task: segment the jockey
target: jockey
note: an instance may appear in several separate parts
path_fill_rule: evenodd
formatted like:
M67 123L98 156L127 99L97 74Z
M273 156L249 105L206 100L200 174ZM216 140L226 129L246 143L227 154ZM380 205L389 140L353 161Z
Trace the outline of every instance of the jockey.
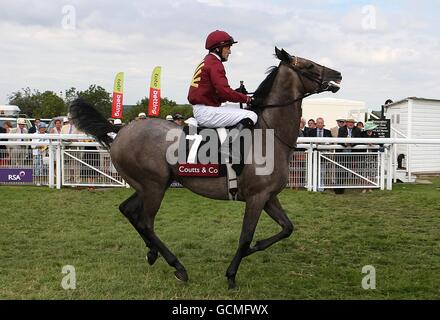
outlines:
M236 126L236 133L246 128L252 128L256 123L258 118L256 113L252 111L239 108L237 103L244 103L251 104L252 98L242 93L235 91L229 86L223 62L227 61L231 51L231 46L237 42L227 33L223 31L216 30L208 35L205 46L209 53L197 67L190 86L188 97L189 102L193 105L193 113L195 118L200 126L214 128ZM228 104L220 105L225 102L233 102L236 104ZM234 142L235 137L231 138Z

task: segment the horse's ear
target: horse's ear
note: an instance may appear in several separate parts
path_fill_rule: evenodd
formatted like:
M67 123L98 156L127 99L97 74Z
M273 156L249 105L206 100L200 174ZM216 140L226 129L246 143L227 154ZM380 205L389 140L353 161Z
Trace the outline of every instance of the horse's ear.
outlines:
M276 47L275 48L275 54L279 60L280 60L284 62L290 63L290 62L292 58L284 49L280 50Z
M281 52L283 57L282 61L288 62L290 63L292 59L292 56L287 52L286 52L283 48Z

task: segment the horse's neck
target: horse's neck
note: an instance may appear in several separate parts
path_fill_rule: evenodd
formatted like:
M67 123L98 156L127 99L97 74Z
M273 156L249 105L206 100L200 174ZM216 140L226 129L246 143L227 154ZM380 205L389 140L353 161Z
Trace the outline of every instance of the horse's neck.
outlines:
M260 116L262 117L261 126L264 128L273 129L275 134L275 145L280 145L278 149L283 150L288 154L296 143L299 132L299 122L300 118L297 114L301 106L302 101L299 101L293 105L289 106L274 108L270 108L264 109Z

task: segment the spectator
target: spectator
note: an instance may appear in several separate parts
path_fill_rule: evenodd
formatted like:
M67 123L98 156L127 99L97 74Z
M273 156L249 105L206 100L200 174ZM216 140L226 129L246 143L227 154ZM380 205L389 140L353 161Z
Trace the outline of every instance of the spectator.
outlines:
M324 123L324 119L321 117L320 117L316 119L316 123L315 121L316 126L314 129L310 129L307 134L308 137L326 137L331 138L332 136L330 130L324 128L325 124Z
M8 164L9 166L11 158L12 146L4 146L4 148L3 150L5 158L3 159L3 163L4 165ZM9 121L5 121L3 125L4 133L10 133L13 127L11 122ZM3 139L4 141L8 141L8 139Z
M29 134L33 134L37 132L40 124L41 123L40 119L36 118L38 119L35 119L33 126L30 128L29 128L28 132Z
M14 134L27 134L28 132L28 131L25 127L26 124L25 119L19 118L17 121L18 127L16 128L11 129L9 133Z
M305 126L306 122L304 118L301 118L300 123L299 133L298 137L303 137L307 136L305 135L305 131L306 127Z
M63 118L63 125L61 131L62 134L78 134L79 132L72 122L71 121L70 116Z
M331 134L330 130L324 128L325 125L324 120L322 117L318 117L320 118L317 118L315 123L317 128L311 129L308 132L308 137L315 137L324 138L322 137L331 138ZM328 164L326 163L321 163L321 178L325 177L328 171ZM323 192L324 188L321 187L317 189L319 192ZM321 185L324 185L324 181L322 179L321 181Z
M339 138L360 138L362 132L357 128L355 126L355 119L346 119L346 126L339 128L338 135ZM356 165L354 162L347 160L347 157L341 154L340 156L336 157L336 161L341 164L346 168L350 170L354 170ZM347 175L347 171L340 168L336 168L336 179L339 185L343 185L345 182L345 176ZM346 190L343 188L336 188L334 190L336 194L343 194ZM348 148L354 147L357 144L349 143L344 144L340 144ZM350 148L342 151L343 153L347 153L351 152Z
M11 154L12 162L13 166L18 167L16 168L24 167L26 161L28 157L27 150L27 146L20 145L11 148ZM25 127L26 124L25 119L20 118L17 120L18 126L18 128L14 128L10 130L9 134L26 134L29 132L28 131ZM25 141L25 139L21 138L16 140L18 141Z
M78 163L72 163L68 166L65 166L65 172L66 181L75 181L75 183L81 183L79 167ZM70 113L68 116L63 119L63 125L61 129L61 134L82 134L71 121ZM81 161L83 157L82 152L77 152L73 151L77 156ZM71 147L70 145L69 150L81 150L81 147ZM78 142L78 140L74 139L70 139L69 142ZM69 171L66 167L70 167Z
M0 144L0 162L0 167L6 165L7 165L9 156L6 146ZM4 127L0 127L0 134L6 134L7 132L5 128ZM0 142L1 144L1 141L7 141L7 139L0 139Z
M362 131L364 128L364 123L362 122L357 122L356 127L360 130Z
M316 124L314 119L310 119L309 121L308 119L308 125L305 130L305 136L309 136L308 135L309 130L315 129L316 128Z
M12 123L9 121L5 121L3 127L6 131L6 133L10 133L10 132L13 128Z
M374 122L366 122L364 127L364 131L361 133L361 137L366 138L377 138L379 137L377 132L373 131L378 127Z
M367 156L362 164L362 168L364 172L362 175L368 177L372 180L375 178L378 164L376 159ZM361 134L362 139L363 138L379 138L378 134L374 131L377 127L377 125L373 122L366 122L365 125L364 130ZM361 193L372 192L374 191L371 189L363 189ZM375 152L378 150L373 150L371 151ZM370 146L374 145L370 143L369 146ZM367 150L363 151L367 152Z
M175 114L174 112L173 119L174 121L177 125L182 126L184 125L184 118L181 114L176 112Z
M46 145L41 146L33 145L32 144L32 149L34 169L34 176L41 179L41 177L46 175L47 174L45 168L43 159L48 156L48 146ZM45 123L40 123L38 128L38 132L33 133L36 134L44 134L46 133L46 129L47 127ZM49 142L49 140L44 138L38 138L36 139L32 139L32 142ZM41 183L37 183L38 186Z
M340 118L340 119L335 120L337 121L337 126L334 127L330 129L332 136L332 137L337 138L338 136L339 128L344 127L345 125L345 119Z
M352 119L347 119L346 121L346 125L343 127L339 128L338 135L339 138L360 138L361 134L360 130L354 126L356 120ZM342 144L346 147L350 147L350 148L356 145L357 144L348 143L346 144Z
M138 119L146 119L147 117L146 118L146 113L142 112L138 114Z
M53 128L51 129L49 133L52 134L61 134L62 127L62 123L60 119L56 119L54 124L55 124Z

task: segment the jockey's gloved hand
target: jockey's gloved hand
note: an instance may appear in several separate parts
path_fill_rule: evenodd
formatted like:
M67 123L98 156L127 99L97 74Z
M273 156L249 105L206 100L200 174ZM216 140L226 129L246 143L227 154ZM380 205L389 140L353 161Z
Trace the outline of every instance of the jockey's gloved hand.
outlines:
M248 96L248 99L246 103L248 108L251 108L254 104L255 101L253 97L252 96Z

